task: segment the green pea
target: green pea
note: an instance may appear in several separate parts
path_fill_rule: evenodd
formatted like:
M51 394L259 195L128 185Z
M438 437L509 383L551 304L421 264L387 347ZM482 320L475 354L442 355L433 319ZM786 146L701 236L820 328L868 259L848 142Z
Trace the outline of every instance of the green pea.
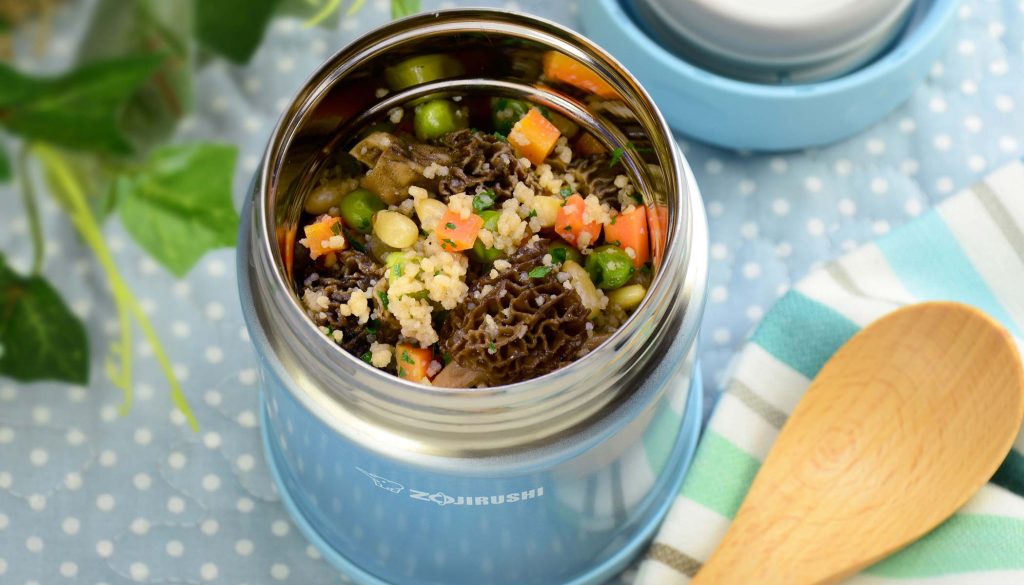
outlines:
M548 248L548 253L552 255L552 259L557 263L564 263L567 259L582 265L584 261L582 256L576 248L564 242L558 241L551 244Z
M385 70L385 78L391 90L399 90L436 80L459 76L464 73L464 69L459 61L449 56L433 54L411 57Z
M414 128L416 136L421 140L426 140L438 138L448 133L468 126L468 121L464 112L459 110L452 102L442 99L430 101L421 105L416 108L414 118Z
M339 206L342 218L349 227L361 233L369 233L372 229L372 220L375 213L386 208L385 203L373 193L365 189L360 188L350 192L342 198Z
M484 264L490 264L502 256L502 250L487 247L477 238L472 249L475 257L478 261ZM496 231L499 217L501 213L497 211L489 210L478 213L479 216L484 219L484 229L491 231Z
M613 290L622 286L628 281L634 270L632 260L621 248L611 245L605 245L594 250L586 259L585 267L595 285L604 290Z
M503 98L492 99L492 121L495 132L505 135L509 134L512 128L521 118L527 114L530 108L530 103L520 100Z

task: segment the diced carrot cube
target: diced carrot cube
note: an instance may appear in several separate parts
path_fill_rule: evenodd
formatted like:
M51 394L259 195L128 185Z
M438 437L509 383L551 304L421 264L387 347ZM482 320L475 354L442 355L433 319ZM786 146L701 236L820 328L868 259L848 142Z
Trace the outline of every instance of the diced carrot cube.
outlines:
M597 241L601 233L602 226L600 222L594 222L584 223L583 217L586 206L584 199L578 194L574 194L565 201L563 206L559 209L554 228L557 235L566 241L578 247L586 247L593 246Z
M557 127L544 117L538 109L532 107L526 115L515 124L508 136L508 140L518 154L526 158L535 165L541 165L554 148L557 141L561 134Z
M438 223L435 232L442 249L449 252L463 251L472 248L476 240L477 235L484 224L484 219L473 213L464 220L458 212L448 210Z
M309 249L311 258L315 260L319 257L328 253L340 251L346 248L347 243L342 230L341 218L336 217L324 216L317 221L304 227L305 238L299 242Z
M611 223L604 226L605 243L617 245L631 255L634 266L638 268L644 265L650 259L648 226L646 208L641 205L628 212L619 214L613 217Z
M429 348L417 348L407 344L398 344L396 347L396 356L397 372L399 377L408 380L416 382L421 382L424 378L428 378L428 373L430 365L433 360L433 351Z
M553 51L548 51L544 57L544 76L550 79L563 82L607 99L617 99L619 96L615 89L610 85L595 72L585 65L566 55Z

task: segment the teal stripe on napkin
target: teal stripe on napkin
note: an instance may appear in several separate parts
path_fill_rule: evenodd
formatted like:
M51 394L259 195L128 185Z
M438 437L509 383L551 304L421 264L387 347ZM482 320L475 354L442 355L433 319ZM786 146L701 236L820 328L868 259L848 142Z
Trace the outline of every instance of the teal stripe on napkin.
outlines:
M756 330L752 340L778 359L808 378L813 378L832 354L860 329L857 325L834 310L796 291L790 291L780 299ZM792 342L793 331L798 331L803 342L798 345Z
M876 242L895 273L910 293L920 300L954 300L980 308L999 321L1019 338L1021 334L1008 314L971 263L953 234L938 213L933 211Z

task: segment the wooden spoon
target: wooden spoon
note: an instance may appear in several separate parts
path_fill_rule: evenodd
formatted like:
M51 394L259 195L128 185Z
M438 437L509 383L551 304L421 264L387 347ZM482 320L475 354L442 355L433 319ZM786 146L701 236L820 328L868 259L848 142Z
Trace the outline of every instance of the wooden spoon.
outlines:
M985 313L959 303L937 302L908 306L889 314L857 334L826 363L783 428L722 543L692 584L793 585L833 583L852 575L919 538L949 517L992 477L1020 431L1024 409L1024 379L1019 354L1009 334Z

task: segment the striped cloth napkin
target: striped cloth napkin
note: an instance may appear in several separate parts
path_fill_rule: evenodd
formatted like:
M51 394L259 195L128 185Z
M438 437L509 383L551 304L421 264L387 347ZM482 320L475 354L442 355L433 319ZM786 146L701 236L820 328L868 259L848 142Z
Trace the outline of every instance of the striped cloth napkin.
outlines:
M902 305L928 300L955 300L978 307L1000 321L1020 342L1024 328L1024 164L1017 162L999 170L974 187L956 195L922 217L884 237L853 252L805 278L767 314L740 355L725 390L709 422L684 485L636 578L639 585L687 584L721 540L781 427L818 370L849 337L874 320ZM949 584L1019 585L1024 583L1024 436L1022 432L997 474L963 509L922 539L847 581L852 584L944 585Z

